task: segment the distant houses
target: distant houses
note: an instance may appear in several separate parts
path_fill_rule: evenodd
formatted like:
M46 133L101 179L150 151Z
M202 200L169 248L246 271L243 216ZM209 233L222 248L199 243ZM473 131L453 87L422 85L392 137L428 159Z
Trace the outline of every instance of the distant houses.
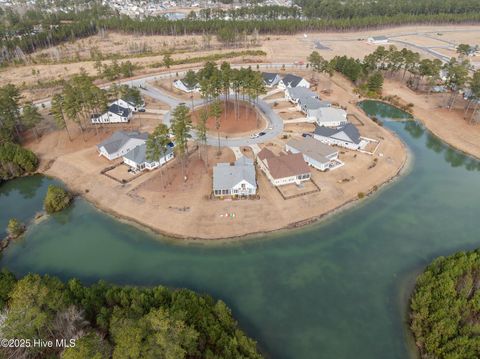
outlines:
M161 166L174 158L173 143L170 143L167 150L159 160L151 161L147 159L146 150L146 141L148 138L148 133L131 132L121 131L115 131L112 135L97 146L97 149L100 155L105 157L109 160L113 160L122 157L123 162L135 171L142 171L146 169L151 170Z
M367 140L362 139L358 130L353 124L347 123L346 125L336 128L332 128L321 126L316 126L315 130L313 133L314 138L317 140L330 145L335 145L349 149L354 150L360 150L364 148L368 144Z
M310 88L310 84L308 81L301 77L291 74L287 74L280 80L278 84L278 88L282 89L293 88L299 87Z
M301 153L307 164L321 171L324 171L340 167L343 163L338 158L338 150L311 137L304 137L306 138L292 139L286 143L286 151L293 153Z
M186 84L183 80L177 79L178 80L174 80L173 83L174 87L183 92L188 93L198 92L200 91L200 87L198 83L193 86L190 86Z
M257 189L255 167L253 161L246 157L243 156L235 161L233 165L229 163L219 163L213 167L213 193L215 197L232 196L251 196L256 194Z
M100 143L97 147L99 154L105 157L109 160L113 160L123 156L136 147L140 145L144 144L148 137L148 133L131 132L119 131L115 131L112 136Z
M267 73L263 72L262 75L265 85L268 88L272 88L276 86L277 86L281 79L281 77L276 73Z
M367 42L370 44L387 44L388 42L388 38L385 36L370 36L372 37L368 37Z
M124 163L134 170L137 171L142 171L145 169L152 170L161 166L174 158L173 142L168 146L167 150L162 157L157 160L152 161L147 159L146 149L146 143L142 143L144 144L139 145L124 155L123 158Z
M257 161L261 170L265 173L267 177L274 186L280 186L294 183L299 184L310 179L311 173L309 166L305 161L301 153L293 153L274 155L269 149L264 148L257 154Z

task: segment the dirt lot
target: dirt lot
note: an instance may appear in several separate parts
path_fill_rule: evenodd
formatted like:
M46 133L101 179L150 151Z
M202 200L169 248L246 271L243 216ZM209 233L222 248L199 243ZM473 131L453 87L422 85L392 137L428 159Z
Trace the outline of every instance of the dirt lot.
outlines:
M225 104L223 101L221 105L222 111L221 117L219 120L219 132L221 136L240 137L255 133L265 128L266 123L262 116L260 116L252 106L244 102L239 102L238 105L237 110L235 110L235 103L231 101L228 101L225 111ZM207 130L212 133L217 133L216 124L216 120L211 115L207 121ZM202 108L197 108L192 115L192 120L194 125L198 125L199 115Z
M424 123L428 129L454 147L475 157L480 159L480 125L470 123L471 110L468 114L468 116L465 120L464 109L466 103L461 96L458 96L454 108L450 110L445 107L449 94L420 94L413 91L403 84L401 84L397 81L387 79L384 84L384 94L397 95L406 102L410 102L414 104L413 111L414 115Z
M158 68L149 68L150 64L162 62L163 58L162 51L175 50L173 58L185 58L204 55L214 52L228 52L233 49L220 49L214 37L210 42L210 48L206 49L202 36L140 36L109 33L104 36L99 35L54 47L50 49L41 51L35 55L48 59L70 58L69 62L50 64L39 64L31 63L27 65L13 66L0 70L0 84L13 83L23 87L25 99L36 100L47 97L59 89L54 86L46 88L44 84L69 77L83 69L92 74L96 74L95 62L90 60L90 54L100 50L105 55L116 54L130 56L130 62L146 68L138 71L138 75L160 72ZM377 45L367 44L366 39L371 35L399 36L399 40L406 39L418 45L437 46L448 46L447 41L457 44L462 42L474 45L479 43L480 25L443 26L408 26L378 30L363 30L359 32L325 33L308 33L306 38L303 34L278 36L260 36L258 49L264 50L268 55L264 58L238 58L228 60L233 63L246 63L256 61L279 63L291 63L297 61L304 61L313 50L317 50L326 60L338 55L346 55L361 58L374 50ZM150 50L152 55L145 54L138 58L136 53L142 49ZM188 68L188 66L174 66L172 71ZM328 49L318 49L315 42L319 42ZM471 58L471 62L479 62L480 58ZM405 46L398 43L394 44L399 48ZM431 57L426 51L422 56ZM107 59L104 64L110 64Z

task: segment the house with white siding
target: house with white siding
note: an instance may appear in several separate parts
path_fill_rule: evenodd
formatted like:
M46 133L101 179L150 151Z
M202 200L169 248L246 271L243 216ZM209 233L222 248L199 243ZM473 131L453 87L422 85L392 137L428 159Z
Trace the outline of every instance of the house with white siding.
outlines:
M313 98L318 98L317 94L307 88L303 87L297 87L295 88L289 88L285 89L285 99L292 103L297 104L299 103L300 99Z
M198 83L193 86L188 86L183 80L177 79L178 80L174 80L173 83L174 87L183 92L188 93L198 92L200 91L200 87Z
M113 102L112 104L115 104L121 107L129 109L132 112L137 112L140 110L144 109L144 104L142 105L137 105L131 101L121 98Z
M160 167L166 163L174 158L174 154L173 143L170 143L165 153L157 160L152 161L147 159L146 147L146 143L137 146L133 149L126 153L123 157L123 162L135 171L142 171L146 169L151 170Z
M129 122L132 117L132 111L128 108L121 106L116 103L112 103L108 108L108 110L103 114L95 114L91 116L91 120L92 124L98 124L105 123L103 124L112 123L125 123Z
M291 74L287 74L283 79L279 81L278 86L278 88L285 90L285 89L290 88L302 87L306 88L310 88L310 84L308 81L301 77Z
M353 150L362 150L368 145L369 141L362 138L357 128L351 123L347 123L346 125L335 128L331 128L323 126L316 126L315 130L313 133L314 138L317 140L330 145L334 145L342 147Z
M116 131L109 138L105 140L96 147L100 155L105 157L109 160L113 160L123 156L136 147L145 143L148 137L148 133L131 132L121 131Z
M372 37L368 37L367 42L370 44L387 44L388 42L388 38L385 36L370 36Z
M311 137L306 137L304 138L292 139L286 143L286 151L293 153L301 153L306 163L311 166L321 171L331 170L341 166L344 164L338 158L338 150Z
M348 122L347 117L347 112L343 109L331 107L321 107L315 110L311 110L307 115L307 117L310 116L315 119L318 126L333 127L345 126Z
M267 73L263 72L262 75L264 83L267 88L272 88L276 86L277 86L281 79L281 77L276 73Z
M215 197L234 196L250 196L255 195L257 189L255 167L252 159L242 156L232 164L228 163L219 163L213 167L213 193Z
M267 177L274 186L280 186L294 183L299 184L310 179L311 175L311 171L308 165L305 161L301 153L291 153L275 155L267 148L263 148L257 155L257 162L262 171L266 174Z

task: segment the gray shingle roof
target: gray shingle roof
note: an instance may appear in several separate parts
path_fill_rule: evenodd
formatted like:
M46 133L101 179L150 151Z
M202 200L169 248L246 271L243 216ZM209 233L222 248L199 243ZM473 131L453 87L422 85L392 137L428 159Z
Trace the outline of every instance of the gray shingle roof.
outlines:
M256 187L255 167L252 160L243 156L235 162L233 166L228 163L218 163L213 169L213 190L221 190L230 189L240 182L244 180Z
M318 96L314 92L307 88L303 87L295 87L293 88L287 88L287 91L290 97L290 98L294 99L307 98L314 98Z
M360 134L357 128L351 123L347 123L346 125L336 128L330 128L322 126L316 126L314 133L320 136L326 137L330 137L335 138L338 133L344 132L350 139L353 143L357 144L361 143Z
M284 84L288 87L295 87L301 82L303 78L295 75L289 74L287 74L282 80Z
M266 84L271 85L276 78L277 78L278 74L276 73L269 73L263 72L262 75L264 80Z
M287 146L292 147L306 156L321 163L327 163L330 161L327 157L339 152L330 146L319 141L311 137L305 137L307 138L296 139L292 139L287 142Z
M299 103L302 107L303 109L308 110L313 110L325 107L330 107L331 103L328 101L323 101L313 97L302 97L300 98L299 99Z
M131 111L130 109L122 107L115 103L114 103L109 106L108 111L116 114L123 117L128 117Z
M112 154L119 151L129 140L133 138L138 139L144 140L146 141L148 137L148 133L130 132L120 131L116 131L107 139L100 143L97 147L99 149L102 147L104 147L107 153Z
M139 164L145 163L151 161L147 161L146 152L146 144L143 144L136 147L132 150L127 153L124 157L129 160ZM167 150L163 156L167 156L173 152L173 147L168 146Z

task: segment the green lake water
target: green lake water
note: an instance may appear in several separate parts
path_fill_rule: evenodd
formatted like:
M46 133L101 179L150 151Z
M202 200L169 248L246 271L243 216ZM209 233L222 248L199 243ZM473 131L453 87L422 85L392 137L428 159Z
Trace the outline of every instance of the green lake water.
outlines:
M362 106L368 113L384 120L385 126L398 134L411 150L413 158L411 168L407 175L357 206L318 224L294 231L270 235L262 238L221 245L206 245L199 243L176 243L145 232L103 214L80 198L66 211L29 228L25 239L9 247L2 257L1 264L21 275L29 272L50 273L62 278L77 277L88 283L103 278L114 283L145 285L162 284L174 287L185 287L210 294L225 301L232 309L242 328L259 342L260 349L270 358L347 358L364 359L407 358L415 356L407 329L408 298L416 275L435 257L478 246L480 242L477 223L480 210L480 163L449 148L414 121L401 122L389 121L390 117L403 117L403 113L387 105L364 101ZM41 200L51 180L40 176L11 181L0 187L0 224L3 229L9 217L30 218L41 208Z

